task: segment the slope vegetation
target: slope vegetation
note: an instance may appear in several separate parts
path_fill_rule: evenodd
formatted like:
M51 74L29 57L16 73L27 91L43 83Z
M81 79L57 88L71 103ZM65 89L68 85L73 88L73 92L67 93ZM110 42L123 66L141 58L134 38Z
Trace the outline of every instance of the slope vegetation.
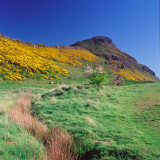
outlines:
M68 70L64 69L63 66L66 65L81 65L83 64L79 61L85 60L83 61L96 61L100 59L88 51L77 50L73 49L59 49L51 47L43 46L40 45L39 47L24 43L22 41L1 36L0 39L0 74L4 79L15 80L22 80L28 77L38 77L39 79L43 78L50 79L57 79L61 76L65 76L69 74Z
M58 79L63 76L67 76L70 72L66 69L68 65L73 66L77 66L81 65L85 61L90 61L95 62L101 59L101 63L107 70L109 69L112 74L121 76L127 79L137 81L153 81L157 80L155 73L146 66L139 64L134 58L118 49L112 41L112 40L106 37L96 37L86 40L78 42L70 46L59 46L51 47L42 44L29 42L25 43L20 40L10 38L0 34L0 80L6 79L13 80L23 80L29 77L39 79ZM99 63L94 63L95 66Z

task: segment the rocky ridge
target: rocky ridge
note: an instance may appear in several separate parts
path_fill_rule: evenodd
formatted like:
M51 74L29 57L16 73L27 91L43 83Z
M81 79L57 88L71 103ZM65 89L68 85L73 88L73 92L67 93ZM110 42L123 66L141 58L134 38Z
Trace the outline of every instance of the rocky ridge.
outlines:
M90 51L91 52L95 54L95 55L103 58L106 60L106 64L112 63L112 68L117 71L120 69L126 69L124 68L134 69L138 70L142 72L147 72L154 76L155 76L155 73L150 69L146 66L138 63L135 58L117 48L116 46L110 38L102 36L96 36L98 37L93 37L93 38L81 41L79 41L71 45L71 47L78 47L78 46Z

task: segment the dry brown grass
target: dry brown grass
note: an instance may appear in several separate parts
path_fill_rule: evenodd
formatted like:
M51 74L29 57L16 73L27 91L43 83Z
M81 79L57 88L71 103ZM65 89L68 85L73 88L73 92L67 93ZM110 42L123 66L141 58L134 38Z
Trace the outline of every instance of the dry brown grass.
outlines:
M42 124L42 123L32 116L29 110L29 109L31 105L31 100L30 102L31 94L25 94L23 93L22 97L19 98L17 102L15 107L14 107L10 113L10 117L12 120L13 121L21 125L27 129L30 133L30 134L35 136L41 139L42 139L47 132L47 128L46 125Z
M61 130L57 128L53 128L53 130L49 131L48 130L46 125L42 123L32 116L29 109L31 106L31 102L30 100L32 96L31 93L25 94L27 93L21 93L21 97L18 100L15 107L14 107L10 113L10 117L12 121L19 124L28 130L30 134L41 140L43 142L47 149L47 154L46 152L47 158L49 160L76 160L77 158L77 152L74 151L72 146L73 146L72 140L70 134L66 131L62 129Z
M73 149L72 140L70 134L64 130L63 129L61 130L58 128L54 128L51 132L50 131L46 137L46 140L48 148L47 156L49 160L76 160L77 158L77 154Z

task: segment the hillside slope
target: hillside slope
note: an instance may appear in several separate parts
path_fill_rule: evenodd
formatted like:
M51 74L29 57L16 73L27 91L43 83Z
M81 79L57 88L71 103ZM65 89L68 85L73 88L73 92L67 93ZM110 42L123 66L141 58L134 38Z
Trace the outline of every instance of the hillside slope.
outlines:
M113 72L119 75L121 75L128 79L135 80L154 80L156 79L155 74L152 70L150 70L147 66L139 64L138 63L133 57L128 54L123 52L119 49L116 46L110 38L105 37L101 36L96 36L98 37L93 37L93 38L82 41L76 42L77 43L70 45L73 47L81 47L87 50L88 50L97 56L98 56L105 59L105 63L111 68Z
M91 53L92 52L72 49L59 49L51 47L36 43L35 44L31 43L25 43L21 41L16 39L12 39L1 35L0 38L0 75L3 79L16 80L23 80L28 77L36 77L40 79L42 78L51 79L59 79L60 76L64 76L68 75L69 72L63 66L71 65L73 66L77 65L81 65L83 64L79 61L96 61L100 59Z
M77 66L82 65L84 61L90 61L94 62L99 61L98 63L94 63L95 67L99 64L103 65L103 67L111 72L111 74L118 75L130 80L143 81L153 81L157 80L155 73L146 66L139 64L134 58L118 49L115 45L110 38L105 37L101 37L101 36L78 42L70 46L56 46L50 47L46 45L38 43L24 42L20 40L10 38L0 34L0 80L6 79L13 80L24 80L30 77L34 77L37 79L58 79L69 74L67 67L68 65L73 66Z

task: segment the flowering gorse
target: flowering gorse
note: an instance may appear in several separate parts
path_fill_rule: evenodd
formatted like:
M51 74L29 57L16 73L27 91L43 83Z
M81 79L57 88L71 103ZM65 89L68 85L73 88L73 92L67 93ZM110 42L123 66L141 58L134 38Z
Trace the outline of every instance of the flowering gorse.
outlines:
M152 81L151 77L150 79L149 76L148 77L147 73L143 74L139 71L133 69L133 70L126 68L124 69L119 69L119 72L113 71L115 74L120 75L127 79L137 81L142 81L146 80L150 81L151 80Z
M93 55L91 52L73 49L59 49L51 47L40 47L36 48L32 46L26 44L13 39L4 38L0 37L0 75L7 79L12 80L23 80L28 77L38 77L46 79L59 79L61 75L62 76L67 76L69 73L69 71L61 67L64 65L82 65L81 60L90 61L95 61L99 60L99 58Z

